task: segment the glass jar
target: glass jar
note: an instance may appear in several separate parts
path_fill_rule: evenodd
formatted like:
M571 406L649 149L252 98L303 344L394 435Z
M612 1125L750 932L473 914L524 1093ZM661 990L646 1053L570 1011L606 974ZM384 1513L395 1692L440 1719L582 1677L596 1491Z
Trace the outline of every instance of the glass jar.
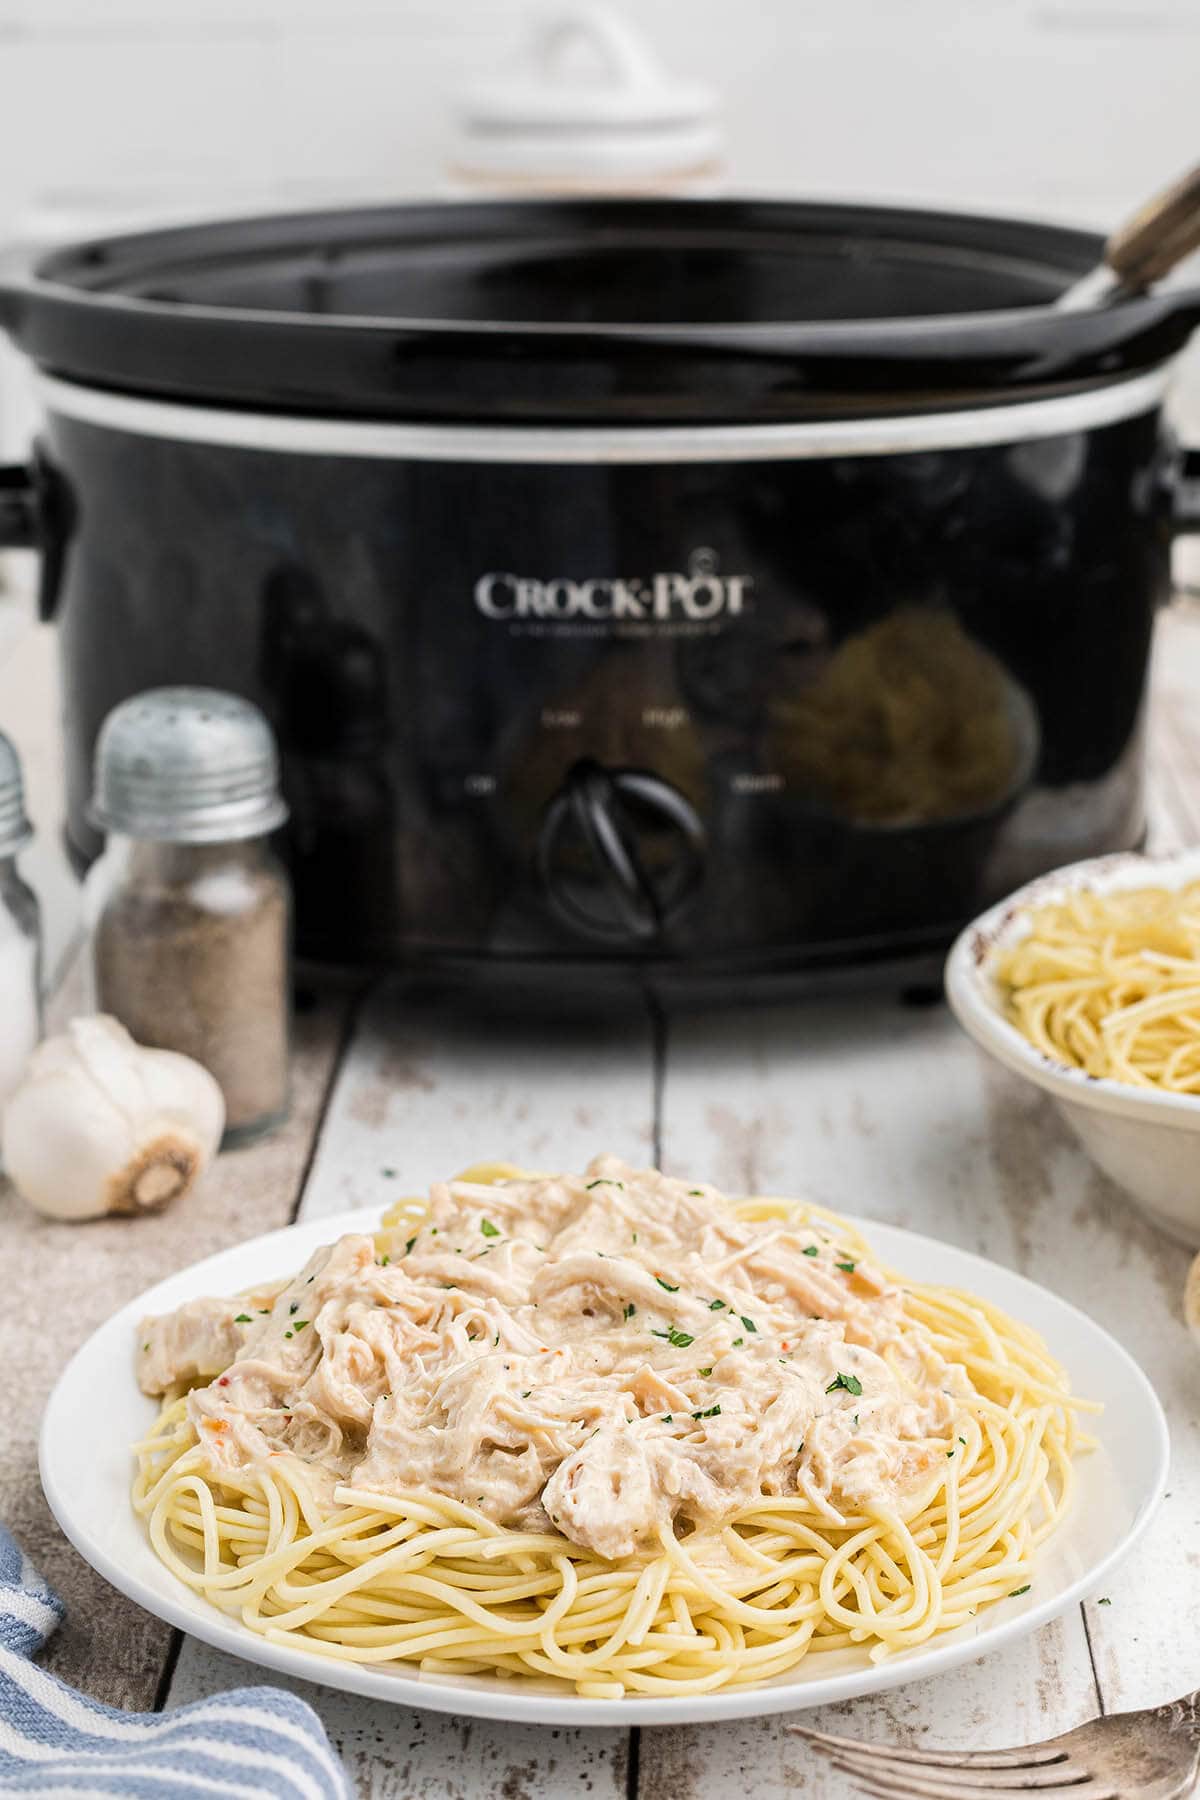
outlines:
M41 1034L41 916L36 896L18 873L17 856L33 836L25 811L20 760L10 740L0 732L0 1110L20 1080Z
M291 894L288 879L268 840L287 813L278 792L278 760L267 720L247 702L203 689L161 689L124 703L106 721L97 746L94 816L109 831L105 851L89 874L85 894L95 1004L121 1021L140 1044L182 1052L207 1067L223 1090L226 1106L225 1145L244 1143L280 1123L289 1108Z

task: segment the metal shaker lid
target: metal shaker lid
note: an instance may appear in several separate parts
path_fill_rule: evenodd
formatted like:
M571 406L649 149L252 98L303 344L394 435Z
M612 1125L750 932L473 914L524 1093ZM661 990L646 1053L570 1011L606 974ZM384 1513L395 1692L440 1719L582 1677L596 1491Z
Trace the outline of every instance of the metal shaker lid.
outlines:
M0 857L9 857L21 850L33 837L32 827L25 811L22 769L17 751L7 736L0 732Z
M202 687L171 687L149 690L118 705L105 719L96 746L91 818L103 830L156 841L199 844L251 838L273 831L288 815L280 792L278 755L272 729L259 709L241 697Z

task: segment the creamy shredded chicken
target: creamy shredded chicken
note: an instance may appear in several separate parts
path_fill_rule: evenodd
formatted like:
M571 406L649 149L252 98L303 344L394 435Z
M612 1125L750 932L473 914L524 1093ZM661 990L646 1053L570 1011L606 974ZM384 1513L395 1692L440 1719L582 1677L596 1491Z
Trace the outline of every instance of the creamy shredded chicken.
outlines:
M216 1466L234 1469L290 1454L330 1490L339 1483L386 1493L430 1489L469 1504L505 1526L555 1531L609 1559L644 1547L668 1521L717 1526L763 1496L802 1494L828 1519L891 1507L940 1468L968 1385L902 1313L899 1292L871 1265L815 1224L739 1217L714 1189L598 1157L582 1175L434 1185L427 1217L411 1238L348 1234L317 1252L290 1284L229 1303L203 1299L141 1326L138 1365L143 1391L159 1395L216 1376L188 1396L188 1414Z

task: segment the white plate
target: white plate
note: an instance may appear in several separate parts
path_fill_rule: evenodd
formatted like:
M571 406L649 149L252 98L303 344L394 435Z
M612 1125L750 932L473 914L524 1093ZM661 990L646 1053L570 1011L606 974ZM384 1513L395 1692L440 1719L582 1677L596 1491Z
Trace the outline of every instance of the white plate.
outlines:
M160 1283L116 1314L79 1350L56 1385L45 1414L40 1441L40 1473L49 1504L69 1540L102 1576L153 1614L222 1650L272 1669L380 1699L464 1715L568 1726L698 1722L752 1716L844 1700L938 1673L1010 1642L1071 1607L1100 1584L1144 1529L1163 1495L1168 1465L1167 1427L1155 1393L1132 1358L1088 1316L1015 1273L959 1249L881 1223L861 1222L881 1260L922 1280L969 1289L1037 1328L1074 1377L1082 1395L1104 1402L1099 1449L1079 1459L1077 1498L1068 1518L1042 1551L1029 1595L1007 1600L941 1640L872 1666L859 1652L832 1652L810 1657L798 1669L761 1686L679 1698L586 1699L534 1679L426 1676L405 1667L357 1666L268 1641L203 1602L158 1561L128 1500L134 1465L129 1445L144 1434L156 1409L137 1389L132 1368L136 1325L145 1314L167 1311L194 1296L230 1294L301 1267L313 1250L344 1232L376 1230L380 1211L372 1208L298 1225L228 1249Z

